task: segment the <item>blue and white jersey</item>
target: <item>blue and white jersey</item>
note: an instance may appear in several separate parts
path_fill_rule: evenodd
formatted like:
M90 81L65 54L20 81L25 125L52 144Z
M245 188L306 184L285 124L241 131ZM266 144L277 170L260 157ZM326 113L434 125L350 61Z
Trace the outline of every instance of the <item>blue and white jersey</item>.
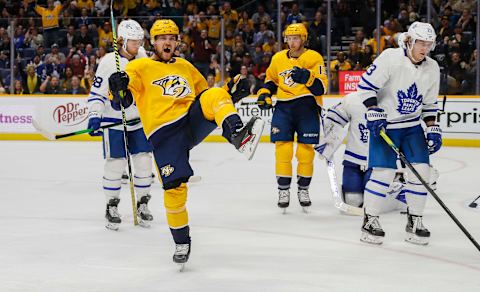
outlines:
M365 114L367 110L358 94L356 92L346 95L342 101L336 105L327 110L327 114L324 120L326 132L325 135L325 142L336 141L334 148L336 150L340 145L343 139L341 134L345 126L349 124L347 135L347 141L344 156L344 160L351 162L358 165L367 167L368 143L369 132L366 126Z
M98 112L102 118L102 125L104 125L122 121L122 116L121 111L116 111L111 107L109 99L109 89L108 80L111 75L116 72L116 64L114 51L105 55L101 60L99 64L93 81L88 99L89 112ZM133 105L125 109L126 119L128 120L140 117L138 111L135 105ZM120 54L120 69L124 70L129 61L128 59L123 57ZM143 127L141 123L138 123L134 125L127 125L127 131L133 131ZM135 59L146 57L148 57L143 47L140 47L139 51ZM110 128L117 130L123 130L123 125Z
M418 65L413 64L407 56L406 51L401 48L394 49L385 49L362 76L358 86L358 93L362 102L372 97L376 97L380 108L384 109L387 114L388 129L394 129L412 127L420 124L420 120L429 116L436 116L438 110L437 101L439 90L440 76L440 72L438 64L428 56Z

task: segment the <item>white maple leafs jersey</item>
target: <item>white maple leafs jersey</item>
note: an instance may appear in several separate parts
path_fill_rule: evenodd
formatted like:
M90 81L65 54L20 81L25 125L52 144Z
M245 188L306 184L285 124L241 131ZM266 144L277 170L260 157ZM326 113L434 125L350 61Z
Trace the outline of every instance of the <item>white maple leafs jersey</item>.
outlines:
M335 152L341 144L344 136L344 128L348 123L347 140L344 156L344 160L348 161L367 168L368 146L368 142L369 132L366 126L365 114L367 110L362 101L357 93L352 93L345 96L341 102L328 109L324 122L325 136L324 140L329 146L325 148L325 151L330 151ZM327 150L329 148L332 150Z
M97 68L88 99L89 111L92 112L94 111L99 113L102 117L102 125L104 125L122 121L122 116L121 111L117 111L112 108L110 104L109 95L110 95L108 81L109 77L116 72L115 52L112 52L105 55L101 60ZM128 120L140 117L138 111L135 105L133 105L125 109L126 119ZM124 70L129 61L128 59L121 56L119 56L120 66L120 70ZM134 125L127 125L127 131L131 131L136 130L143 127L142 126L141 122ZM135 59L148 57L143 47L140 47L139 51ZM117 130L123 130L123 125L110 128Z
M384 109L387 114L388 129L394 129L412 127L420 124L420 119L430 116L436 116L438 109L437 101L439 92L440 74L439 66L434 60L427 56L424 61L417 65L413 64L407 56L406 51L400 47L393 49L385 49L362 76L357 90L362 102L372 97L376 97L380 108Z

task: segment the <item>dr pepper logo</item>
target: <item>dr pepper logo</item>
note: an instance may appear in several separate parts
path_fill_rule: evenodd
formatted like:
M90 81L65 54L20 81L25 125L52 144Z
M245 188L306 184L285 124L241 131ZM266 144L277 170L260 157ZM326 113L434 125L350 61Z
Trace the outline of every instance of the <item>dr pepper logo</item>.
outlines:
M62 125L71 126L79 124L86 120L88 115L88 107L84 104L70 102L65 104L57 106L53 112L53 118L55 122Z

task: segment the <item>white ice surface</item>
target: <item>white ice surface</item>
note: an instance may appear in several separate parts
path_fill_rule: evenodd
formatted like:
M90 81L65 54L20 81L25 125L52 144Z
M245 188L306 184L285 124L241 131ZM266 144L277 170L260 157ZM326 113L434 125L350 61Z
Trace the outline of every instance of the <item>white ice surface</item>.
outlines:
M120 207L124 222L118 232L106 230L104 224L105 199L102 190L103 163L100 143L68 142L0 142L0 291L206 291L210 292L257 291L480 291L480 254L430 195L423 221L433 234L429 246L417 246L404 242L405 215L394 213L383 215L380 220L387 234L383 246L373 246L359 242L361 218L341 215L334 208L323 161L316 160L316 168L311 187L312 208L310 214L303 214L298 204L294 187L291 205L286 215L282 215L276 204L277 197L274 173L274 149L272 144L261 144L253 161L247 161L228 144L201 143L191 154L192 165L197 175L203 176L201 182L190 185L188 206L193 244L190 261L182 274L172 262L173 244L166 222L161 190L158 182L153 186L150 207L156 219L149 230L133 226L129 191L125 186L122 191ZM443 148L433 159L440 172L438 194L474 237L480 240L480 213L465 207L466 202L480 195L479 182L480 149L475 148Z

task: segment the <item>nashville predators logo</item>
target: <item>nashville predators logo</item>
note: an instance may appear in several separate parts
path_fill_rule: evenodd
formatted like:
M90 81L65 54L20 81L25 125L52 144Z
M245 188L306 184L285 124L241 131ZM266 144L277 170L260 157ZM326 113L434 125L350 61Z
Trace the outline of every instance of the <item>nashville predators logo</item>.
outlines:
M272 134L276 134L280 133L280 129L276 127L272 127L271 132Z
M284 84L290 87L294 86L295 84L291 76L293 69L289 69L284 71L278 74L283 77L283 80Z
M172 75L164 77L158 80L153 81L152 84L160 86L163 90L163 94L166 96L171 96L177 98L182 98L188 95L192 92L186 79L180 76L176 75Z
M174 171L175 170L174 167L173 168L170 164L168 165L167 165L161 168L161 176L166 177L170 176Z

